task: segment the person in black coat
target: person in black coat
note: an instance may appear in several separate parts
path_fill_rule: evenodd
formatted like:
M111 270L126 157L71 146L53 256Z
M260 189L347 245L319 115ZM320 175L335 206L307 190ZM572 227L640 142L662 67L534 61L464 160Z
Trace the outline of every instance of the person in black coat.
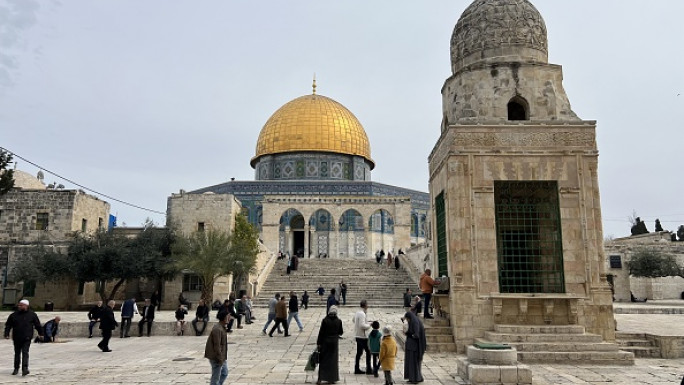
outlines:
M147 323L147 336L150 337L152 324L154 320L155 316L155 310L156 306L152 304L151 299L146 299L145 304L141 313L142 317L138 324L139 333L139 337L143 337L143 326Z
M333 383L339 381L339 341L340 337L343 333L342 321L337 316L337 306L331 306L326 317L322 321L317 340L317 346L319 353L319 375L317 384L321 384L322 381Z
M209 308L205 305L205 301L203 299L199 299L199 304L196 309L196 314L195 318L191 322L194 330L197 336L201 336L204 332L208 323L209 319ZM201 330L198 330L197 325L198 322L202 322Z
M6 322L4 332L4 338L9 340L11 331L14 347L14 368L13 375L17 374L21 362L22 376L29 374L28 364L29 366L29 350L33 335L34 328L42 339L43 335L42 327L38 317L33 311L29 309L29 300L22 299L17 306L17 310L9 316Z
M222 319L222 316L230 315L231 319L227 322L227 332L232 334L232 328L234 317L237 317L237 314L235 313L234 304L231 300L227 299L217 313L217 319Z
M97 346L104 352L109 352L113 351L109 348L109 340L111 339L112 331L119 325L115 319L113 311L115 304L115 300L110 300L104 308L102 313L102 317L100 321L100 327L99 327L102 331L102 340Z
M89 325L89 338L92 338L93 332L93 328L96 323L100 321L101 315L104 309L102 301L98 301L96 305L91 308L88 313L88 319L90 320Z

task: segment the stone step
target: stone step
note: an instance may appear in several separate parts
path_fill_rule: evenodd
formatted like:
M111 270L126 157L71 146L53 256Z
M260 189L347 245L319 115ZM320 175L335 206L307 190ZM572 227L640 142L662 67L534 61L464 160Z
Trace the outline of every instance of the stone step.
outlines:
M568 343L514 343L510 345L515 347L518 351L531 352L553 351L558 352L613 352L621 350L618 345L613 343L584 343L570 342Z
M653 343L649 340L644 339L628 340L620 339L615 341L622 347L654 347Z
M642 333L632 333L616 332L616 339L647 339L646 334Z
M425 327L435 327L439 326L442 327L446 327L450 326L450 322L449 319L440 317L436 317L433 319L422 319L423 323L424 323Z
M447 342L430 342L428 339L427 348L427 352L434 353L455 352L457 351L457 347L453 340L453 336L450 336L451 340ZM403 349L405 348L405 342L406 336L400 331L395 331L394 336L396 340L398 345ZM426 339L430 338L427 334L428 330L426 328Z
M600 352L595 351L587 352L565 352L543 351L536 351L534 352L518 352L518 359L525 363L551 363L558 364L587 365L634 365L634 353L623 351Z
M427 327L426 325L425 330L426 336L429 335L436 335L434 336L440 335L438 336L448 335L453 337L453 330L451 327L445 326Z
M619 348L624 351L633 353L636 358L661 358L661 352L659 348L655 347L628 346Z
M494 325L494 331L498 333L521 334L584 334L585 328L580 325L504 325Z
M454 344L454 342L453 335L449 334L450 335L443 334L445 335L436 335L428 334L426 328L426 338L428 345L430 345L434 343L449 343Z
M569 342L592 343L599 343L603 342L601 336L592 334L519 334L519 335L487 331L485 334L485 339L499 343L522 343L526 342L530 343L553 342Z

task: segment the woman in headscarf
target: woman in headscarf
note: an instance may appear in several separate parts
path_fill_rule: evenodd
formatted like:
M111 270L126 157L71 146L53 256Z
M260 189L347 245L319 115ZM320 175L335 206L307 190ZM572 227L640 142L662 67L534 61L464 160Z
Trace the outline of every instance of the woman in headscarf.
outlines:
M426 350L426 340L424 327L422 323L414 313L409 311L405 314L404 318L408 324L406 333L404 371L404 377L410 383L415 383L422 382L423 378L421 369L423 357Z
M328 314L323 320L319 332L317 341L318 349L320 353L319 358L319 371L317 384L320 385L322 381L333 383L339 381L339 353L338 348L339 338L343 333L342 321L337 316L338 307L333 305L328 309Z

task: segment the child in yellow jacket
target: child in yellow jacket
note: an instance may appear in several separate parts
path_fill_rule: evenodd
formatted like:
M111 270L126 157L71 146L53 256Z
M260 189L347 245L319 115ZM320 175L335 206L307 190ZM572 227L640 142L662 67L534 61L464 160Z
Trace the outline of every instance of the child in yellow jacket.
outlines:
M394 383L392 377L391 371L394 370L397 353L397 345L392 335L392 330L390 326L383 327L383 336L381 344L379 359L380 359L380 365L383 370L385 378L385 385L393 385Z

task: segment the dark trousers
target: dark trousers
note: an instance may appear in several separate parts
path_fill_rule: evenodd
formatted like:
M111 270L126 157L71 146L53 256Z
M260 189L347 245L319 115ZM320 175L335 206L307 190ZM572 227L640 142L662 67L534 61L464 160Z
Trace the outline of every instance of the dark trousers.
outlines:
M112 332L112 330L108 330L104 329L102 331L102 340L98 345L99 348L104 351L105 350L109 350L109 346L108 345L111 338Z
M237 326L240 327L241 325L241 321L242 315L237 313L235 318L231 318L227 325L227 330L231 332L235 319L237 319Z
M426 318L430 316L429 309L431 299L432 295L431 293L423 293L424 309L424 317Z
M89 336L92 337L93 333L93 328L96 323L100 321L91 320L89 323Z
M372 353L373 370L373 374L377 376L380 364L379 366L379 353Z
M152 326L153 320L145 319L141 319L138 324L139 337L143 335L143 330L144 324L147 324L147 336L150 336L151 332L151 328Z
M197 336L199 336L203 334L207 326L209 319L210 318L206 317L200 320L196 317L191 323L194 330ZM201 330L198 330L197 325L198 322L202 322L202 325Z
M360 359L364 352L366 357L366 372L371 372L371 356L370 351L368 345L368 338L356 338L357 347L357 351L355 359L355 370L360 371Z
M346 305L346 291L341 291L342 301L343 299L343 305Z
M129 336L129 334L131 323L132 318L130 317L122 317L121 325L120 330L120 337L122 338L125 336Z
M19 368L21 364L22 371L27 371L29 363L29 351L31 340L27 339L28 340L13 340L14 346L14 368L17 369Z
M275 330L278 329L281 324L282 324L285 333L285 337L289 335L287 320L284 318L277 318L276 316L274 325L271 329L268 336L272 336Z

